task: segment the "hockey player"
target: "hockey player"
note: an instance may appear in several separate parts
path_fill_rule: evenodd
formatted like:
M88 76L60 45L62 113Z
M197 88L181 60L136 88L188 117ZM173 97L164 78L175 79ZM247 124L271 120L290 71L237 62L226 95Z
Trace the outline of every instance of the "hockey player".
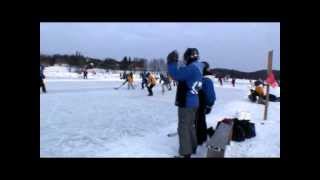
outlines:
M145 71L141 73L140 76L142 80L141 83L141 89L144 89L145 86L147 86L147 75Z
M155 77L152 73L148 72L150 73L147 73L147 79L148 77L147 81L148 85L147 83L147 88L149 93L148 96L153 96L153 93L152 88L156 85L156 81Z
M165 86L169 92L171 89L171 85L170 80L168 74L166 76L162 74L159 76L161 77L160 82L162 81L163 83L161 84L162 90L162 94L164 94L165 90Z
M133 74L134 73L130 72L127 77L128 87L128 89L131 89L129 88L134 89L133 82Z

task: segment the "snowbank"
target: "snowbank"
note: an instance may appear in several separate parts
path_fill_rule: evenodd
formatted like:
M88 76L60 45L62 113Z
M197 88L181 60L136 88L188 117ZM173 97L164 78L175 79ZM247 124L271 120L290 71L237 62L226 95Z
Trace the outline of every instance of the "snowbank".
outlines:
M76 73L81 71L77 68L71 67L71 68L64 66L49 66L44 69L44 73L46 77L46 81L70 81L79 80L79 81L83 80L83 74L81 73ZM118 71L111 71L107 72L103 69L94 68L88 70L88 79L85 79L85 81L91 80L98 81L124 81L120 79L120 72ZM134 74L134 78L136 81L140 81L140 77L138 73Z

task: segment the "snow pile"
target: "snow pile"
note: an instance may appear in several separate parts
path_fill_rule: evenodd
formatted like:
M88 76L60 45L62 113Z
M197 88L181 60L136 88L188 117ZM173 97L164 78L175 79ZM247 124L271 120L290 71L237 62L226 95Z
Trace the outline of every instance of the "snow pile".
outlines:
M49 66L44 69L44 73L47 79L45 80L50 81L58 81L83 80L83 72L79 73L81 70L78 68L62 66ZM106 72L106 70L97 68L93 68L88 70L88 76L87 74L88 79L84 79L87 81L89 80L100 81L124 81L120 79L120 71L112 71ZM135 73L137 74L134 74L134 80L137 81L141 81L139 73Z
M63 66L49 66L44 69L44 73L47 79L76 79L80 78L80 75L78 73L74 72L75 70L75 68L70 68Z

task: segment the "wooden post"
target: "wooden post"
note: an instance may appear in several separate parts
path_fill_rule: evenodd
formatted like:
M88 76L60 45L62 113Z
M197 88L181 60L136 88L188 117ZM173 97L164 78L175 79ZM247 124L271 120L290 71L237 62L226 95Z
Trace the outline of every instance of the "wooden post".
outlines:
M267 84L266 100L264 114L264 120L268 119L267 118L268 109L269 103L269 92L270 86L271 85ZM270 52L269 50L268 57L268 65L267 78L269 74L272 73L272 64L273 50L271 50Z

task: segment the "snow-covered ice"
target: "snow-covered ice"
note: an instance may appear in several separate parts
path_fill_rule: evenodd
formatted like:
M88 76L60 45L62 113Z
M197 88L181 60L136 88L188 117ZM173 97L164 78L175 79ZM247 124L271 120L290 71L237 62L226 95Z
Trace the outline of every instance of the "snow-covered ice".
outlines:
M167 91L162 95L160 85L154 87L154 97L147 96L147 90L141 90L140 81L136 82L136 90L128 90L126 85L118 90L113 89L120 85L123 80L119 80L119 74L106 73L100 72L95 75L89 73L89 79L85 80L78 77L69 72L61 72L61 67L55 70L51 67L46 69L45 73L48 78L46 81L48 93L44 94L40 93L40 157L172 157L178 153L178 136L168 138L167 134L177 131L177 109L174 105L175 88L171 91ZM257 136L240 143L232 141L226 152L226 157L280 157L280 103L270 102L268 119L263 122L263 114L264 106L249 102L247 97L249 80L238 80L235 88L228 82L221 86L214 79L217 99L212 111L207 117L207 126L216 126L217 122L224 118L233 117L239 112L250 112L251 121L255 123ZM198 148L197 154L192 157L205 157L206 153L205 145ZM271 93L280 96L280 88L271 89Z

